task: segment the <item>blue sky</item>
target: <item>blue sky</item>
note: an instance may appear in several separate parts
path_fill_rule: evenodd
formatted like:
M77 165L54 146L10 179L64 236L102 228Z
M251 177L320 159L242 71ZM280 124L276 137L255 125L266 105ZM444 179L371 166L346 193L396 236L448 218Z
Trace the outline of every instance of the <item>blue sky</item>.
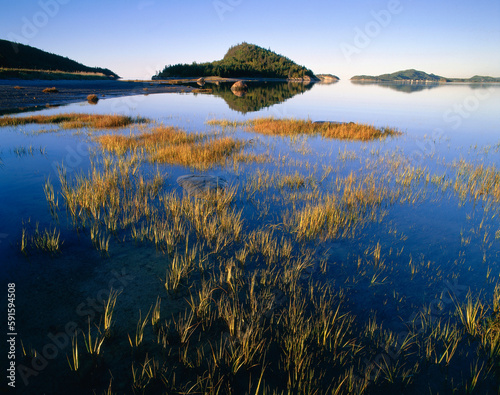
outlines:
M167 64L210 61L222 58L229 47L244 41L272 49L311 69L316 73L332 73L345 80L356 74L378 74L411 68L449 77L470 77L477 74L500 77L500 0L494 0L362 0L358 1L236 0L129 0L115 1L47 0L33 1L17 0L3 3L0 18L0 38L13 40L73 59L90 66L107 67L125 78L148 78Z

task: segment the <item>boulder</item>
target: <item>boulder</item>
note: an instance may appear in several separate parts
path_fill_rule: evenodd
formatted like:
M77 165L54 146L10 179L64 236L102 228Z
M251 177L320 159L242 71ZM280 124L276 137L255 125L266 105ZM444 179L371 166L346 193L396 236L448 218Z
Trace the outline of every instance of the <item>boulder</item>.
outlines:
M216 192L218 189L223 189L227 187L227 182L224 178L215 176L205 175L199 175L191 174L189 175L181 176L177 178L177 182L183 189L187 191L189 195L196 196L202 196L212 192Z
M205 84L205 79L202 77L197 80L197 84L200 86L204 86Z
M248 86L242 81L237 81L231 86L231 90L234 92L235 91L246 91L248 90Z

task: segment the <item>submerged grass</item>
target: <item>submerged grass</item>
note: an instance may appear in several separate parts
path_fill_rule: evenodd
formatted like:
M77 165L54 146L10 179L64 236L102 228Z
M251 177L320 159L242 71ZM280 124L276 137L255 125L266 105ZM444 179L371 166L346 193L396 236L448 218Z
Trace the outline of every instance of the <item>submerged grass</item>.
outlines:
M377 231L386 209L395 204L415 204L422 188L435 188L440 194L452 176L436 176L397 157L377 158L358 169L301 167L285 158L277 158L279 169L272 174L264 168L241 174L241 183L198 198L165 189L167 183L159 167L153 171L143 158L155 163L174 163L205 168L224 161L239 147L214 149L203 154L201 147L213 148L226 138L188 133L180 129L161 126L129 136L109 135L95 137L105 152L102 158L91 161L89 172L70 176L60 167L61 200L81 240L91 240L96 247L121 264L120 243L154 247L156 254L148 250L148 270L155 270L147 291L139 284L142 293L137 324L121 324L119 312L114 313L118 292L111 290L102 307L101 322L82 335L88 355L79 355L76 337L68 356L69 369L78 372L75 386L89 381L89 393L112 393L109 375L120 385L119 393L296 394L465 393L496 393L500 358L500 285L496 288L491 306L479 297L468 296L466 304L456 301L454 311L444 312L444 302L452 306L455 299L439 294L429 307L418 311L419 297L408 303L400 293L403 288L419 286L415 279L423 276L430 291L440 282L455 279L455 273L445 276L439 262L403 255L406 239L390 224L383 224L390 240L394 236L394 250ZM483 171L468 188L470 176L457 177L458 188L449 188L450 193L473 195L479 179L490 180L481 188L492 197L498 180ZM48 179L44 188L50 211L60 212L57 194ZM349 249L348 253L330 256L330 250ZM143 274L141 254L133 262ZM93 364L84 370L85 358L92 358ZM124 300L135 294L123 288ZM370 306L369 302L380 298L380 305ZM378 308L383 309L384 319L377 317ZM385 313L398 311L390 320ZM454 264L465 267L465 259ZM428 377L442 377L431 382Z
M73 113L67 113L69 114L47 115L36 115L24 117L0 117L0 126L13 126L31 124L55 124L59 125L63 128L68 129L87 127L98 129L119 128L127 126L136 123L142 123L147 121L143 118L136 117L136 118L120 115L83 114Z

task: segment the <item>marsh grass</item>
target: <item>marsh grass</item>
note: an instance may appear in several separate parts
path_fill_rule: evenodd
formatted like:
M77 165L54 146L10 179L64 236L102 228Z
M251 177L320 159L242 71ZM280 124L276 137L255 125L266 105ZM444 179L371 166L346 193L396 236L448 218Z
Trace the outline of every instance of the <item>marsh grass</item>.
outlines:
M136 135L125 136L121 135L105 135L97 137L96 140L104 150L112 152L118 155L122 155L128 152L144 152L149 162L176 164L204 169L217 165L224 165L227 159L242 149L245 144L230 137L219 137L200 134L189 134L183 130L174 127L158 126L149 130L145 130Z
M28 229L23 227L22 232L20 249L23 254L27 255L35 250L49 253L51 256L60 253L61 246L63 243L60 239L60 232L57 228L51 229L51 227L45 228L42 232L39 228L39 224L37 222L34 229L32 232Z
M426 190L456 198L468 182L472 169L460 176L458 189L452 188L453 167L434 176L427 168L416 166L396 154L383 156L374 151L357 169L339 167L337 163L313 167L283 156L271 159L274 171L265 166L243 167L239 184L198 197L166 190L168 185L163 167L146 164L167 146L180 150L186 145L210 144L220 136L188 133L176 128L156 126L137 130L137 135L105 135L95 138L106 152L99 159L92 158L88 172L68 175L63 166L60 170L61 196L71 223L82 237L100 245L102 237L112 238L113 246L132 241L144 247L150 245L155 258L158 294L148 292L146 306L140 306L137 324L114 331L112 340L106 337L107 328L117 327L120 315L113 315L117 294L109 294L103 316L104 326L89 330L84 339L91 355L104 355L109 373L124 383L120 390L136 393L277 394L341 394L416 393L424 387L431 393L460 393L495 389L500 347L500 286L496 288L491 308L482 298L469 295L465 304L456 301L455 311L432 311L430 306L404 322L419 307L420 297L406 303L402 287L418 287L417 280L427 281L430 290L445 280L455 279L456 273L443 274L442 265L422 256L413 259L401 230L383 222L385 211L393 205L410 205L425 199ZM110 379L96 363L91 373L101 392ZM466 197L486 179L496 180L483 171L467 188ZM219 160L190 159L211 167L212 163L231 165L231 153ZM48 204L56 206L57 196L48 179L45 187ZM465 249L460 251L455 266L465 266ZM489 245L483 225L474 230ZM77 370L74 358L68 357L69 370ZM491 199L494 188L481 187ZM372 307L367 304L377 298L382 305ZM352 156L340 152L342 164ZM440 376L444 379L430 383L428 378ZM444 296L435 296L442 309ZM378 227L389 234L379 238ZM383 317L375 315L383 304ZM108 362L112 358L120 358L116 365ZM385 313L397 312L390 320ZM343 248L350 251L336 254Z
M312 135L320 135L325 138L329 138L345 140L358 140L365 141L401 135L402 133L396 129L387 127L383 128L377 128L370 125L354 123L314 122L310 120L290 119L280 119L270 117L266 118L258 118L244 122L232 122L225 120L211 120L206 123L210 125L231 126L246 126L247 130L262 134L283 136Z
M0 117L0 126L13 126L31 124L56 124L65 129L73 129L87 127L97 129L120 128L136 123L143 123L147 121L143 118L135 118L127 116L119 115L82 114L74 113L67 113L69 114L47 115L37 115L21 117L10 117L8 116Z

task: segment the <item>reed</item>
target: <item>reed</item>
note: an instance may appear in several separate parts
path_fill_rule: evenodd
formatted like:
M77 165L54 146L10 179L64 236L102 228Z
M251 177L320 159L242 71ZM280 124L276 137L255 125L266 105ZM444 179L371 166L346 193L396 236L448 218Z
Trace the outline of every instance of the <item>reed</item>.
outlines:
M150 311L142 321L141 315L141 311L139 311L139 319L137 323L136 329L135 336L133 340L131 338L128 334L128 338L130 346L134 349L136 349L142 344L144 336L144 331L149 317Z
M109 294L108 298L104 304L104 323L103 321L104 329L104 335L109 338L113 322L113 315L116 303L117 298L121 293L111 288Z
M90 322L89 318L88 325L88 329L87 333L83 332L84 342L87 351L89 355L91 355L94 359L101 355L102 346L105 340L105 336L101 332L99 327L96 327L97 334L92 334Z
M38 250L53 255L60 253L62 243L64 242L60 240L60 232L56 229L46 228L42 231L39 230L39 225L37 222L33 234L30 234L26 228L22 228L21 245L21 252L26 255L34 250Z
M71 371L77 372L79 370L80 366L79 358L78 345L77 336L76 333L73 337L72 335L71 344L72 354L71 361L67 355L67 357L68 363Z

